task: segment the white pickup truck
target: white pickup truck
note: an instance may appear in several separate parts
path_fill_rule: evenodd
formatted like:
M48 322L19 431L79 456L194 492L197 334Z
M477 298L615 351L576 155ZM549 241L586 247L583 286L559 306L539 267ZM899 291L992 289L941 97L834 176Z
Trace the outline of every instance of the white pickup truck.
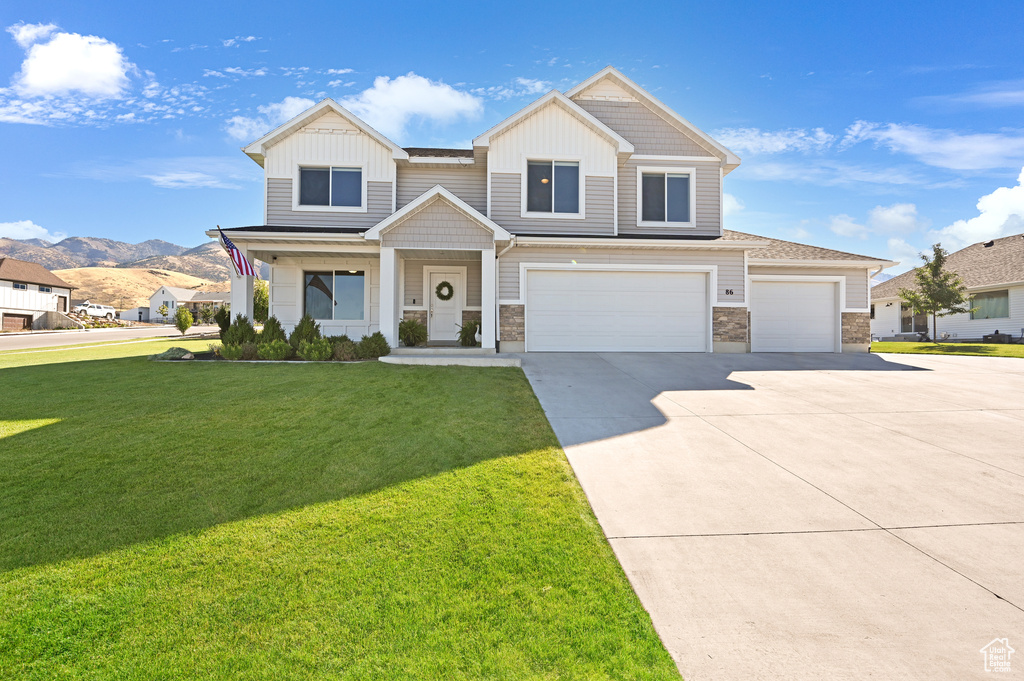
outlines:
M86 315L96 317L104 317L109 320L113 320L115 316L115 309L110 306L95 304L85 301L85 302L73 308L73 312L80 315Z

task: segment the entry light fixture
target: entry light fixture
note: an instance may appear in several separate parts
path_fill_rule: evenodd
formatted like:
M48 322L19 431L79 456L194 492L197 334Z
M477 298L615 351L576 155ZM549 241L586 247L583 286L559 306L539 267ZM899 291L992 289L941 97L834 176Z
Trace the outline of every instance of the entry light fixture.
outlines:
M547 178L542 178L541 181L542 184L547 184L549 183L549 179Z
M352 274L354 274L358 271L352 270L347 271Z

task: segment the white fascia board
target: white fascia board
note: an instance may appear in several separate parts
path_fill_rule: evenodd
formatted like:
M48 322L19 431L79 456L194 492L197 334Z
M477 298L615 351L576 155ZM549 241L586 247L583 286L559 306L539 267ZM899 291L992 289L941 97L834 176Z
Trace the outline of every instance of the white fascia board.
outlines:
M676 240L616 238L612 239L579 237L551 238L516 236L516 246L525 247L604 246L610 248L637 246L671 249L742 250L762 248L769 244L763 241L696 241Z
M368 240L379 240L382 233L418 210L427 203L436 197L441 197L470 218L493 233L495 241L511 241L512 235L499 225L485 216L441 185L435 185L398 211L365 232L363 236Z
M858 269L885 266L883 268L899 265L899 261L869 260L858 261L852 260L807 260L761 259L751 258L749 262L750 267L757 266L780 267L790 266L795 267L813 267L834 268L841 267Z
M243 243L250 243L274 241L280 241L336 243L344 242L354 244L365 244L366 242L361 233L306 233L284 232L254 232L234 231L229 234L229 238L234 242ZM206 235L212 238L219 238L218 230L207 230Z
M564 94L570 99L606 76L610 76L635 94L646 100L667 116L688 129L723 155L727 173L740 164L741 160L736 154L712 138L623 74L614 67L609 65L594 75L569 90Z
M406 160L410 164L427 164L450 165L475 165L475 159L466 157L411 157Z
M619 154L632 154L635 150L631 143L577 104L557 90L552 90L545 95L485 132L473 140L473 147L489 147L490 138L509 128L546 105L556 102L562 105L572 114L581 119L601 134L610 139L617 145Z
M391 149L393 159L408 159L408 153L398 145L377 131L357 116L347 110L332 99L327 98L289 120L257 140L242 148L242 151L262 165L262 161L266 148L296 131L319 116L326 110L334 111L381 144Z

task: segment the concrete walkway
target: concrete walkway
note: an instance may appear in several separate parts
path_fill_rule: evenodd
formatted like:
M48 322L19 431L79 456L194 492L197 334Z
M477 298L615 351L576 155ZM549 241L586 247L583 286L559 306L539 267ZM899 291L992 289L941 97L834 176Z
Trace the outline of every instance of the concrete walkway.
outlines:
M981 648L997 637L1019 650L1008 678L1024 678L1024 359L905 355L706 355L530 353L522 355L524 368L626 573L686 679L987 679Z

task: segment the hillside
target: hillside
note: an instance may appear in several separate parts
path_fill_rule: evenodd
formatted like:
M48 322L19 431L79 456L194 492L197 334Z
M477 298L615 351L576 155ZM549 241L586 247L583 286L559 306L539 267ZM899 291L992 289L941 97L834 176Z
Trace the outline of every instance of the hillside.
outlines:
M227 281L233 272L233 266L226 252L217 242L210 242L178 254L168 255L156 255L132 262L122 264L117 267L155 269L159 269L179 272L214 281Z
M49 269L114 265L136 261L155 256L175 256L190 250L185 247L160 240L149 240L136 244L95 237L69 237L55 244L51 244L39 239L30 239L22 240L6 238L0 238L0 256L8 256L38 263Z
M213 281L181 273L155 269L100 267L54 270L55 274L77 288L72 293L73 301L89 300L95 303L111 305L120 310L138 306L148 305L149 296L162 285L207 291L229 291L231 286L227 280Z
M50 270L77 267L85 264L81 259L62 250L56 249L38 239L24 240L5 238L0 238L0 257L10 257L37 263Z

